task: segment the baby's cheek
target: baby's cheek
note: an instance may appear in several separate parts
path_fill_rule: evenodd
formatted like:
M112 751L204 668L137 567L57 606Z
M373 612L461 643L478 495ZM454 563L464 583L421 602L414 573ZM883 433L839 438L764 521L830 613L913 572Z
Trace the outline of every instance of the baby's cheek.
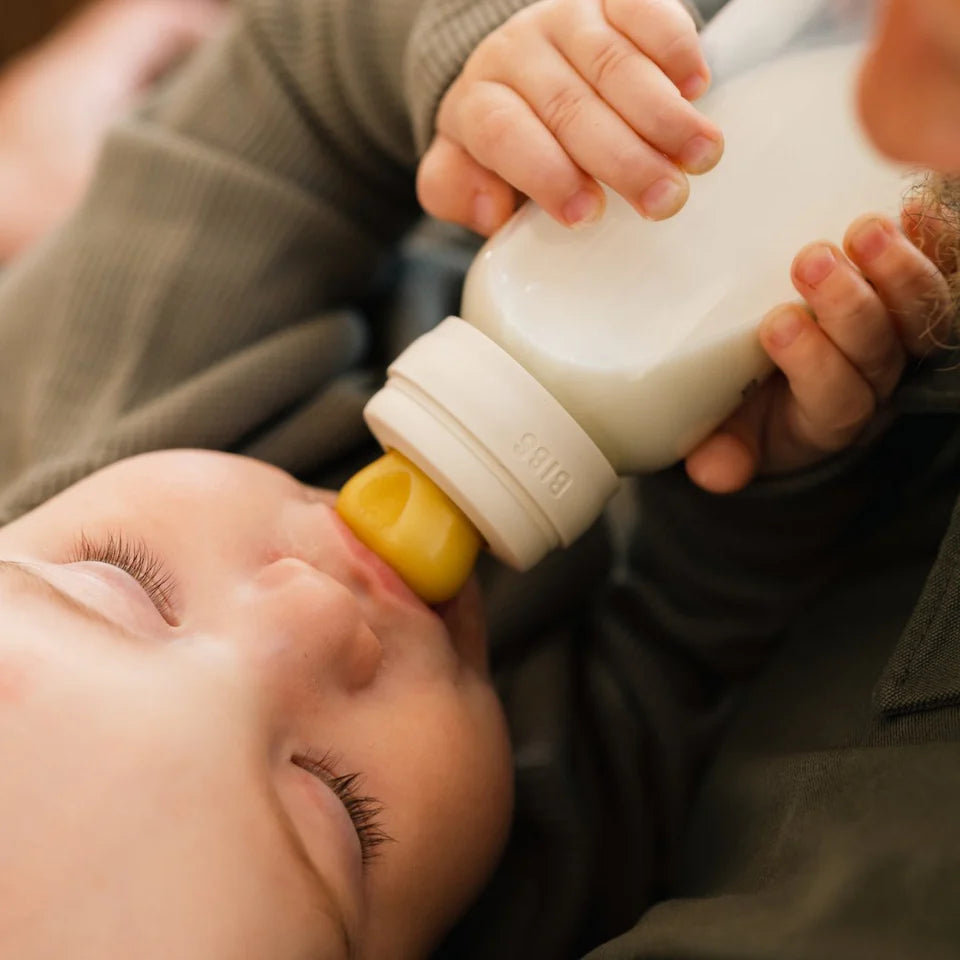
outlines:
M483 862L491 849L499 845L512 802L512 767L509 744L501 711L493 691L484 684L474 681L462 687L455 687L439 702L435 721L430 730L422 730L421 737L432 745L420 757L421 763L429 768L422 776L422 797L434 807L429 812L434 829L439 829L441 822L449 834L449 843L464 846L464 832L472 833L477 842L476 857Z
M22 707L37 684L40 665L38 656L4 632L0 631L0 711Z
M0 708L22 704L29 679L20 665L14 662L7 662L0 657Z

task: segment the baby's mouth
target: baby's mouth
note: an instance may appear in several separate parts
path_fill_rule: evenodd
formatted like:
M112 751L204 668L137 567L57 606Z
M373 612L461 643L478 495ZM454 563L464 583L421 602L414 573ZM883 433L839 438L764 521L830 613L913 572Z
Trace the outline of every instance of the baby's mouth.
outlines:
M361 572L358 578L401 600L407 605L432 615L432 610L417 596L392 567L360 541L335 511L330 510L331 518L350 557L354 562L355 570L358 566Z

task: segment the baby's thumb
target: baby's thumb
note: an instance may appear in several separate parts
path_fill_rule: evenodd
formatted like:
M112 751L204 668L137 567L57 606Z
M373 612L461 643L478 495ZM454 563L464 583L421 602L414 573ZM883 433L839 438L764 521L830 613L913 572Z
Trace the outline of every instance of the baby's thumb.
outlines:
M685 467L688 477L698 486L709 493L727 494L739 491L751 481L757 472L757 459L755 453L742 437L735 433L721 430L711 435L686 457Z
M458 144L441 133L437 135L420 162L417 179L417 196L424 210L438 219L459 224L487 237L504 223L516 208L518 196L512 187L495 174L483 167Z
M687 474L695 484L710 493L727 494L736 492L748 485L757 473L761 465L760 436L765 408L764 397L756 393L749 397L720 427L687 455L685 465Z

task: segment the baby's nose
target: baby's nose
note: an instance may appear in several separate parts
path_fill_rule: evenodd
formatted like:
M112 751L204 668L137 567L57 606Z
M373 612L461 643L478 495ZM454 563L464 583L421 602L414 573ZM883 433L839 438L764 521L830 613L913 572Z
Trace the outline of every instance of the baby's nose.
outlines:
M258 633L266 658L264 668L280 672L278 679L283 685L307 683L314 690L333 686L352 692L370 684L378 671L383 653L380 641L363 617L361 607L349 589L334 578L295 558L284 558L266 565L256 579L257 598L254 606Z

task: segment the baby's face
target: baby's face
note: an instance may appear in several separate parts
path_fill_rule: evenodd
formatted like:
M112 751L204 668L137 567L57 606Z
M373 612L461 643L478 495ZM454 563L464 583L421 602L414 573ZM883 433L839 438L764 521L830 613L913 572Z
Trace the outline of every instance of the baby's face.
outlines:
M0 532L0 819L4 836L0 873L0 956L132 957L225 960L241 956L321 960L350 957L398 959L421 955L470 900L492 868L505 838L512 796L509 751L500 707L487 678L484 636L476 594L469 590L440 617L424 606L360 546L330 509L330 498L256 461L214 453L167 452L127 460L94 475Z

